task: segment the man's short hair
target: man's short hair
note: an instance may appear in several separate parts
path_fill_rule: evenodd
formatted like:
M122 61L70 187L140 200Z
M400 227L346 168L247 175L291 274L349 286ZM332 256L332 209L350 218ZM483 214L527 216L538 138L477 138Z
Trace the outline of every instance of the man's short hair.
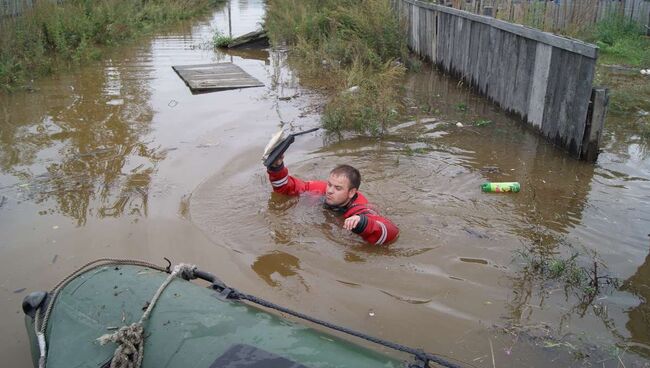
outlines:
M349 180L350 184L350 189L354 188L357 189L359 188L361 181L361 175L357 169L349 165L340 165L334 168L330 173L331 175L340 176L344 176Z

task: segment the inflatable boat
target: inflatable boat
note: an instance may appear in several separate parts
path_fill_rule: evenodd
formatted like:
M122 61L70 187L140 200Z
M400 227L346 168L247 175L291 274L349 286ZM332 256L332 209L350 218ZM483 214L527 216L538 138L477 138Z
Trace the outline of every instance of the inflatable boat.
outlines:
M234 367L243 368L416 367L428 367L431 362L448 367L457 367L437 356L315 319L230 288L213 275L188 265L162 267L139 261L104 259L89 263L60 282L51 292L31 292L22 303L35 367L61 368L84 367L192 367L201 368ZM351 341L357 338L410 354L406 362ZM271 309L324 327L315 329L281 317ZM327 333L328 329L357 337L345 339ZM199 285L190 279L202 279L209 283L208 287Z

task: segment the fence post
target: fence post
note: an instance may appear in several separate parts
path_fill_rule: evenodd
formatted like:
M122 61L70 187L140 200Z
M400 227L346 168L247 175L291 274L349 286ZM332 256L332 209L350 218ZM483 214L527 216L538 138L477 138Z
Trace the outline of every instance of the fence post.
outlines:
M609 97L607 88L595 87L592 91L591 99L585 127L585 131L580 155L581 159L588 161L596 161L599 153L599 148L607 110Z
M493 17L493 7L491 6L484 6L483 11L483 15L490 17Z

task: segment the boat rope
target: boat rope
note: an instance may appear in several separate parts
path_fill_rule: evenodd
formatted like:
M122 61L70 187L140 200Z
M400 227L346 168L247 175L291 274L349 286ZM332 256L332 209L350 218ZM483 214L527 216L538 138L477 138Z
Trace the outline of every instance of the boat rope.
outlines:
M169 273L169 267L165 268L148 262L137 260L118 259L110 258L102 258L87 263L82 266L59 282L52 290L48 299L48 305L44 313L39 307L36 311L34 327L38 341L40 354L38 368L46 368L47 349L46 332L50 316L56 300L60 292L68 283L81 274L97 268L112 265L133 265L146 267ZM41 314L43 314L43 320L40 319Z
M287 308L270 302L252 295L240 292L234 289L227 287L220 292L221 297L227 299L246 300L264 307L279 311L310 322L366 340L395 350L411 354L416 357L416 362L408 365L409 368L413 368L428 367L428 363L432 362L440 366L450 368L462 368L462 367L433 354L428 353L420 349L416 349L372 336L344 327L333 324Z
M155 293L139 321L127 326L123 326L115 332L111 334L106 334L98 338L100 345L104 345L110 342L118 344L110 364L110 368L140 368L144 355L144 324L164 291L174 278L181 277L187 280L196 278L193 272L198 268L194 265L182 264L175 265L172 271Z

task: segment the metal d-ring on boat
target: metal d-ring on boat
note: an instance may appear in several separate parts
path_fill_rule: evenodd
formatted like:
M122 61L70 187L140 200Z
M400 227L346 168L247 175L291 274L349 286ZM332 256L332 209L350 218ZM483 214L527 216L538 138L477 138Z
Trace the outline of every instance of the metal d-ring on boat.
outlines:
M253 367L304 368L312 366L325 367L427 367L430 362L449 368L460 367L435 355L374 337L293 311L229 287L215 276L192 265L181 264L173 268L163 267L140 261L109 259L101 259L87 264L64 279L50 293L38 292L28 295L22 303L31 342L34 365L40 367L183 367L189 364L194 367ZM412 354L415 359L406 362L311 328L300 325L254 307L250 303L272 309L396 350ZM211 282L210 287L204 288L188 281L196 278Z

